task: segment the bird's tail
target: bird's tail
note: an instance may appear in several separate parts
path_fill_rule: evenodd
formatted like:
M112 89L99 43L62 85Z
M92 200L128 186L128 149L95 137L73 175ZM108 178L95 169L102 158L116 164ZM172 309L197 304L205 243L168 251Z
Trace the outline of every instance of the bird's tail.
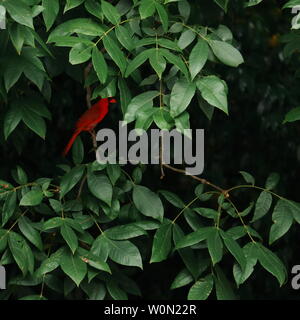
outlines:
M76 129L68 143L62 153L63 157L64 155L65 157L71 148L75 140L80 133L81 131L80 129Z

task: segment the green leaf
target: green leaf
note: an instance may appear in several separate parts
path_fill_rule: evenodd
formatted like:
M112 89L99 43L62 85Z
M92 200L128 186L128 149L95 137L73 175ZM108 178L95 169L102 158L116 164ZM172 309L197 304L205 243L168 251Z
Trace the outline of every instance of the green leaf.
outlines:
M166 66L166 62L164 57L163 56L160 52L158 48L155 52L155 54L150 57L150 64L157 74L160 80L162 76L162 74L165 70Z
M180 288L187 285L192 282L193 282L193 278L190 272L185 268L179 272L173 281L170 288L171 290L174 289Z
M64 10L64 14L65 13L70 10L77 7L82 4L85 0L67 0Z
M200 262L199 261L196 257L194 250L190 248L186 248L182 249L179 249L178 252L182 260L189 271L194 278L196 280L199 276L207 267L205 260L204 260ZM185 236L185 235L181 228L177 224L173 224L173 240L176 248L178 247L177 246L180 242ZM207 262L209 262L208 259Z
M155 11L155 1L153 0L142 0L139 7L139 11L141 18L141 19L145 19L153 15Z
M255 185L255 180L253 176L249 173L244 171L239 171L239 172L243 177L246 182L252 184L250 185Z
M91 14L98 18L98 19L103 20L103 15L101 7L100 1L96 0L86 0L84 4L85 5L85 9Z
M84 147L80 136L78 136L75 141L72 148L72 156L73 162L77 165L81 164L84 158Z
M48 42L52 42L52 38L54 38L57 36L67 36L76 33L92 36L100 36L105 32L103 28L98 24L93 21L92 19L84 18L79 18L75 19L72 19L65 22L61 24L54 29L49 36L48 41Z
M131 93L129 89L125 80L121 77L119 77L118 80L118 87L120 95L120 99L121 107L123 115L125 115L128 106L131 100Z
M21 108L16 104L11 104L9 108L5 115L4 120L4 132L5 140L7 140L7 139L17 126L21 120L22 119L22 115Z
M287 277L287 273L285 267L279 258L272 252L261 244L257 243L256 244L256 251L257 257L261 265L269 272L276 277L281 287L283 285Z
M177 43L178 47L183 50L184 49L190 45L194 40L196 38L196 34L192 30L188 29L189 30L185 30L181 35Z
M128 124L136 119L136 115L139 109L148 105L152 106L153 104L153 99L159 95L159 91L148 91L137 96L132 99L127 108L127 110L124 117L124 122L125 120Z
M168 13L164 6L157 2L155 2L156 9L160 18L160 20L162 24L164 32L167 32L168 30L169 20Z
M156 262L160 262L167 259L169 253L170 253L172 245L171 246L172 234L172 229L173 225L170 221L166 221L166 222L162 224L156 232L154 237L152 249L152 253L150 261L150 263Z
M122 290L114 280L109 280L111 281L107 282L106 286L109 293L114 300L128 300L128 298L126 292Z
M91 56L92 47L88 45L81 43L76 43L70 51L69 56L69 62L73 65L83 63L89 60Z
M196 76L197 74L201 71L205 64L208 58L209 49L206 41L199 39L197 43L192 50L189 57L189 68L191 75L192 81Z
M214 0L214 2L226 12L227 12L227 11L229 0Z
M220 233L223 239L225 245L229 251L235 258L239 264L242 270L244 271L246 267L246 259L243 250L235 240L228 235L228 234L221 230L221 232Z
M33 114L31 110L27 110L29 109L25 107L22 110L22 119L23 121L26 125L29 128L43 139L45 139L46 131L46 125L44 119L38 115L34 113Z
M60 187L60 199L61 199L77 184L83 175L85 171L85 166L81 165L73 168L66 174L65 174L61 180Z
M171 116L174 118L184 112L189 105L195 93L196 89L196 85L193 83L186 80L178 80L175 84L173 88L171 93L170 104L170 108Z
M273 212L272 219L274 223L271 228L269 236L269 243L270 245L277 240L287 233L291 226L293 222L293 213L287 201L283 200L279 200L276 205Z
M13 23L13 24L9 26L9 32L10 38L12 42L18 53L19 54L20 54L24 43L24 39L23 26L17 23Z
M121 168L119 164L108 164L106 170L108 174L110 180L113 186L114 186L120 177L122 173Z
M109 242L106 237L102 234L96 238L91 248L90 253L98 257L100 260L105 261L107 260L108 256L109 246Z
M258 198L256 204L253 218L251 222L254 222L260 219L267 214L272 204L272 196L269 192L263 191Z
M191 133L190 131L186 132L185 133L185 129L190 129L190 114L186 111L185 111L177 117L175 119L175 124L176 130L183 134L184 134L191 139Z
M93 66L101 83L105 83L107 79L108 72L108 68L105 60L103 55L100 50L96 47L94 47L92 53L92 60Z
M24 3L25 2L19 1L17 4L15 0L7 0L2 3L2 4L7 10L10 15L12 19L19 23L19 24L27 26L33 29L33 21L32 12L29 6Z
M40 204L42 202L43 198L43 193L41 189L35 189L28 192L22 197L20 202L20 206L36 206Z
M160 49L161 52L164 56L170 63L174 65L184 74L187 79L189 79L189 73L185 64L181 58L176 55L175 55L168 50L164 49Z
M236 297L232 288L232 287L231 283L230 283L222 270L217 265L215 268L216 276L215 274L214 279L216 290L217 299L220 300L236 300Z
M174 206L181 209L185 207L185 205L184 203L176 194L166 190L160 190L159 193L163 195L164 198Z
M113 191L112 186L107 176L103 175L96 175L91 172L89 172L87 177L88 185L89 189L94 196L99 199L106 203L110 208L112 201L112 199Z
M211 228L209 233L208 234L207 239L207 243L209 254L210 254L213 265L214 265L221 261L223 254L223 243L220 236L219 231L217 228Z
M236 67L243 63L244 61L243 57L242 56L238 50L228 43L226 42L215 40L211 40L208 42L213 52L218 59L225 64L232 67Z
M77 237L74 231L63 221L63 223L60 229L61 234L64 239L70 248L73 254L74 254L78 247L78 242Z
M119 47L113 39L109 36L105 36L103 39L103 43L105 48L112 59L116 64L119 68L122 74L123 76L124 74L127 66L127 62L125 57L123 53L120 49Z
M164 130L169 130L173 128L174 126L174 121L172 117L170 115L169 111L168 111L164 108L157 108L157 109L153 116L153 119L158 128Z
M20 217L18 221L18 226L20 230L26 238L40 250L42 251L43 249L43 245L41 237L39 232L32 226L32 222L27 218L23 216L24 217Z
M28 246L25 239L20 235L16 233L11 231L8 236L8 241L9 247L13 257L24 276L26 275L29 269L29 258L26 254L28 250Z
M90 253L85 257L84 257L86 264L87 262L90 266L99 270L107 272L111 274L111 271L109 266L107 263L97 256Z
M210 294L213 288L213 285L214 283L212 275L208 275L203 279L198 280L190 289L188 295L188 300L206 300Z
M196 231L193 232L189 234L184 237L177 243L176 248L177 249L188 247L196 244L204 240L206 240L211 232L212 227L206 227L204 228L200 228Z
M126 78L133 72L148 59L152 55L155 53L155 49L148 49L146 50L145 50L140 53L128 64L125 75Z
M129 30L129 29L121 25L118 25L115 30L115 33L118 40L122 45L125 48L129 51L131 51L134 49L135 45L132 34Z
M210 208L194 208L193 210L202 216L207 218L216 220L217 219L219 215L218 211L215 210Z
M300 120L300 107L296 108L295 108L291 110L285 115L285 120L284 118L283 124L290 122L294 122Z
M60 227L63 223L63 219L60 217L55 217L50 219L45 222L44 221L43 227L43 231Z
M2 210L2 227L6 224L13 215L16 208L16 204L17 198L16 193L15 191L11 191L11 192L7 194Z
M242 271L240 266L237 264L234 265L233 272L234 277L236 282L238 286L246 281L254 271L254 267L257 263L256 244L252 242L251 242L244 246L243 250L246 260L246 265L244 271Z
M272 173L268 176L265 187L268 190L272 190L276 187L279 182L280 178L280 175L277 173Z
M60 260L64 252L64 248L62 247L55 252L48 258L42 261L41 266L36 270L36 274L37 276L41 276L54 270L60 265Z
M125 240L143 235L147 235L147 233L145 230L133 223L129 224L123 225L121 225L110 228L106 230L105 230L104 234L109 238L113 240Z
M142 269L142 261L140 253L137 247L129 241L116 241L108 239L106 239L106 240L108 247L108 252L109 256L113 261L122 265L129 266L134 266L138 267Z
M44 10L42 14L46 26L47 32L51 28L58 14L59 10L59 0L42 0L42 5L44 8Z
M202 96L208 103L217 108L223 111L228 115L227 89L228 91L227 86L225 82L216 76L206 76L197 81L197 86L200 91Z
M146 187L142 186L136 185L133 190L133 201L137 209L144 215L158 220L161 221L163 220L164 210L162 203L158 195Z
M103 13L107 20L111 22L111 23L115 25L119 23L120 21L120 15L118 11L115 6L114 6L110 3L106 1L102 0L101 1L101 5Z
M82 260L77 253L74 256L71 251L67 250L66 249L64 253L62 256L60 261L60 265L64 273L68 275L76 284L78 288L81 282L84 278L87 272L87 267L86 263L82 261Z

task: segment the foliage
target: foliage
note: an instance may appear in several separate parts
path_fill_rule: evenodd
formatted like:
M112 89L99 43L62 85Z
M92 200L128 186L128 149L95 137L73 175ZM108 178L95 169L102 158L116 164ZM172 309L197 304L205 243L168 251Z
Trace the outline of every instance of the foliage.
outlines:
M287 270L279 255L270 247L288 233L292 226L300 223L300 204L277 194L279 175L271 172L262 188L255 184L255 178L248 172L240 171L245 183L229 189L220 188L203 179L189 190L188 196L174 193L168 188L153 188L146 183L151 175L145 165L137 165L129 175L127 165L98 164L87 151L82 140L78 139L72 150L72 162L56 158L56 168L48 171L47 177L32 169L24 170L19 163L0 182L1 225L0 234L0 263L8 268L8 290L0 293L2 299L127 299L133 296L144 296L136 279L150 263L160 263L179 256L180 268L168 289L173 290L188 286L186 298L201 300L210 297L221 299L235 299L239 297L239 289L255 271L255 266L260 266L276 278L281 287L287 282ZM116 1L94 0L2 0L0 4L7 9L7 30L0 30L0 100L3 123L1 142L4 151L8 153L7 145L20 155L31 141L44 140L56 130L52 123L61 128L68 121L73 120L72 106L76 101L76 91L67 87L70 80L77 83L79 90L92 89L91 98L117 96L123 119L138 129L148 130L152 125L164 130L175 128L180 131L190 127L195 111L211 120L216 113L230 114L231 103L227 99L231 88L226 81L232 73L237 80L236 72L247 58L241 54L241 46L229 28L222 23L208 25L203 13L198 18L198 12L212 13L218 18L231 13L231 4L245 12L262 1L241 1L218 0L196 3L191 1L125 0ZM283 52L286 59L298 48L294 45L298 32L293 31L283 39L287 44ZM299 107L286 115L285 123L299 119ZM47 158L35 152L33 161L42 162ZM67 105L68 109L60 111L60 105ZM90 73L82 76L90 65ZM60 133L53 144L59 143ZM241 68L241 82L245 75ZM191 103L196 100L200 107ZM58 88L64 80L63 89Z

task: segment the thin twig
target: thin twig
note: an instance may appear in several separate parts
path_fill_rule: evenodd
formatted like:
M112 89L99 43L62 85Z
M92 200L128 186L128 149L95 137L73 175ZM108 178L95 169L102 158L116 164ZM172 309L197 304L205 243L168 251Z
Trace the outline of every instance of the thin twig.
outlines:
M205 185L207 185L217 190L222 193L225 197L226 198L228 198L228 194L227 190L225 190L208 181L205 179L197 177L197 176L190 175L188 176L196 180ZM175 172L181 173L186 175L186 174L185 170L178 169L173 167L169 165L164 163L163 166Z

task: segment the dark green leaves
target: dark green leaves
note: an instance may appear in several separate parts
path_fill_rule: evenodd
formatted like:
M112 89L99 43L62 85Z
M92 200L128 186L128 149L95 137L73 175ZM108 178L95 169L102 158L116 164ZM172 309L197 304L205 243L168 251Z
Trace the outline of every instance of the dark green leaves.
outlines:
M269 210L271 206L272 202L272 196L269 192L263 191L260 195L256 203L254 215L252 222L253 222L262 218Z
M158 195L146 187L138 185L134 187L133 194L133 200L135 205L140 212L146 216L162 221L164 213L164 209L161 201Z
M59 0L42 0L42 4L45 9L43 12L43 18L48 32L49 28L50 29L54 22L56 18L59 11Z
M42 190L38 189L32 189L32 190L26 193L22 198L20 202L20 205L23 206L35 206L41 203L43 196Z
M2 226L4 226L12 216L16 208L16 200L17 202L16 192L12 191L13 192L8 193L6 197L5 202L2 209Z
M231 45L226 42L219 41L215 40L211 40L208 42L211 48L215 55L220 61L229 66L236 67L240 65L240 64L244 62L243 58L239 51L236 49Z
M211 228L210 231L207 236L207 242L208 250L212 260L213 265L214 265L219 262L222 258L223 254L223 243L219 233L219 230L216 228Z
M8 242L11 253L18 266L25 276L28 271L32 274L33 273L34 265L34 258L31 250L26 241L22 236L17 233L11 231L9 234L8 238Z
M69 225L64 221L60 229L61 234L64 239L70 248L73 254L74 254L78 246L78 242L77 237L75 233Z
M129 241L116 241L108 239L106 239L107 244L108 248L108 252L109 256L113 261L122 265L129 266L136 266L142 269L142 261L140 253L137 247Z
M97 175L92 172L90 172L89 171L87 180L89 189L94 196L99 199L106 203L109 206L111 206L112 198L112 186L107 176L103 175Z
M61 189L60 198L63 198L79 181L83 175L85 168L84 166L77 166L72 169L66 174L64 176L61 181L60 187Z
M171 98L170 102L171 112L172 117L175 117L181 114L187 108L191 101L195 93L196 88L195 84L186 80L178 80L174 86L171 93Z
M93 66L101 83L105 83L107 78L108 72L108 68L105 60L103 55L100 50L96 47L94 47L92 51L92 58Z
M169 221L165 221L157 230L154 237L152 249L152 254L151 258L150 263L155 262L160 262L166 259L171 249L172 230L173 224Z
M219 78L215 76L206 76L197 81L197 86L200 91L202 96L208 103L217 108L223 111L227 114L229 114L228 113L227 90L228 92L227 86L225 82Z
M273 212L272 219L274 223L272 226L270 231L269 242L271 244L280 238L285 234L287 233L291 226L293 222L293 214L291 209L287 201L283 200L279 200L276 205Z
M188 300L206 300L210 294L213 288L214 280L213 282L213 278L210 274L203 279L198 280L190 289L188 295Z
M278 257L272 252L261 244L256 244L256 251L257 257L260 263L265 269L276 277L280 285L281 287L285 281L287 276L285 267Z
M120 21L120 15L117 10L115 6L114 6L110 3L106 1L102 0L101 1L101 5L104 16L113 24L118 24Z
M119 47L113 39L109 36L105 36L103 39L103 43L105 48L112 59L116 64L119 68L122 74L125 74L125 71L127 66L127 62L125 57L123 53Z
M65 250L62 256L60 261L60 265L64 273L67 275L76 283L77 287L79 286L81 282L84 278L87 272L87 264L82 260L78 254L73 255L71 251L67 250Z
M205 64L208 58L209 49L206 41L199 39L197 43L192 50L189 57L189 68L192 80L194 79L197 74L201 71Z
M6 0L3 4L12 18L12 19L21 24L27 26L31 28L33 28L33 21L32 12L29 6L28 6L23 2L22 1L17 3L16 1L12 0Z
M139 12L142 20L148 17L153 15L155 11L155 2L157 1L151 0L142 0L140 5L139 8Z

